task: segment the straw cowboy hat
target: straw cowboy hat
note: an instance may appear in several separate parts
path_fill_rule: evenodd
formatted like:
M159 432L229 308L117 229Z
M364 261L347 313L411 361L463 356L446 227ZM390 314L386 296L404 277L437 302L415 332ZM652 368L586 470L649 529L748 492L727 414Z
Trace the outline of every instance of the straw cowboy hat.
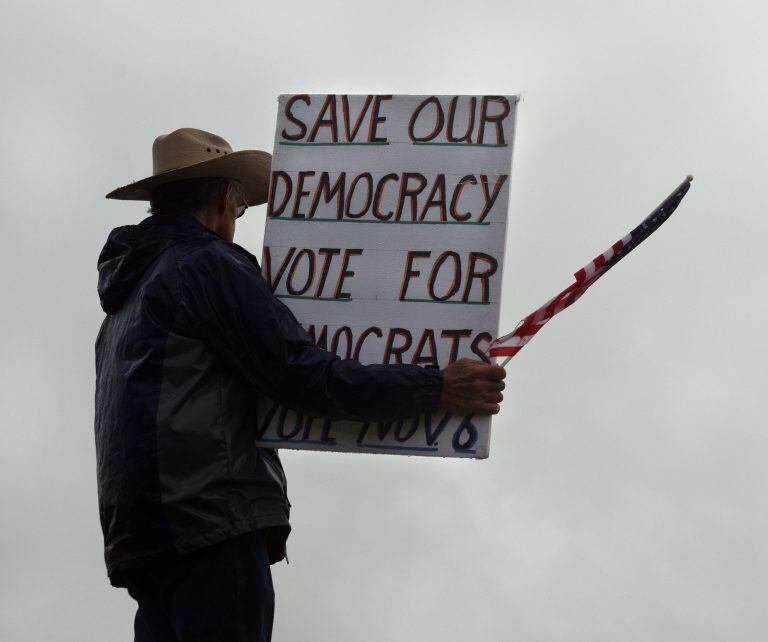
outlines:
M251 150L234 151L226 140L214 134L199 129L181 128L155 139L152 150L153 162L153 175L116 189L105 196L110 199L133 200L149 200L152 188L162 184L187 179L213 177L229 178L240 182L246 188L248 205L259 205L267 201L271 160L271 154L265 151Z

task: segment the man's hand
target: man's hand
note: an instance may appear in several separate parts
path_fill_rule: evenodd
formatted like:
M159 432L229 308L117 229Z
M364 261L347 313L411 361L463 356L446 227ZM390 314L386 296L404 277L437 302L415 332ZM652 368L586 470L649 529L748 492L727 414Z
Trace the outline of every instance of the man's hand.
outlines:
M501 393L505 386L503 380L506 375L504 368L478 360L462 358L446 367L443 371L443 389L440 406L457 414L497 414L500 409L499 403L504 399Z

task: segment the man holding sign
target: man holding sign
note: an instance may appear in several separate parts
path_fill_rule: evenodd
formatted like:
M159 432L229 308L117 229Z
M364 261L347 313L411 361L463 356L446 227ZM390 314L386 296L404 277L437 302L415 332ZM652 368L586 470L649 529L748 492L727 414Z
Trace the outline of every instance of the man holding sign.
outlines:
M127 588L139 604L135 621L135 640L270 640L274 602L270 565L285 557L285 542L290 530L286 479L276 450L255 444L260 411L257 392L306 415L361 422L400 420L441 410L460 416L497 414L502 397L504 369L478 360L455 358L442 369L399 361L367 365L320 348L262 276L257 258L233 242L236 220L247 207L267 202L271 154L250 150L235 152L223 138L188 127L157 138L153 147L154 175L111 192L107 198L150 201L152 214L138 224L113 229L99 257L99 295L105 317L96 342L95 427L99 508L105 547L105 560L111 584ZM382 122L380 102L370 107L374 124ZM486 206L493 197L494 184L479 179L487 193Z

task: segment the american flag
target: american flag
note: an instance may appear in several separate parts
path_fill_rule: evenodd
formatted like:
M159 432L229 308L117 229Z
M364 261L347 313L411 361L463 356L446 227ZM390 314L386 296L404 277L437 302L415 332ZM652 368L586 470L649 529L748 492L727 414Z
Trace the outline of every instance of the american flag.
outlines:
M664 223L675 210L689 189L693 176L688 176L683 183L632 231L574 274L575 282L532 313L520 321L513 332L494 340L489 346L486 352L488 357L508 357L502 365L504 365L523 348L538 331L555 315L575 302L585 293L588 288Z

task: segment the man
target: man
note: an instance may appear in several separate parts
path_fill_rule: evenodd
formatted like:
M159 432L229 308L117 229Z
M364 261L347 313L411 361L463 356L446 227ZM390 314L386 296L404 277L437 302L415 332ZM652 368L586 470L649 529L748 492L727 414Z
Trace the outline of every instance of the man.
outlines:
M98 260L98 290L105 317L96 342L95 428L99 508L110 584L126 588L138 603L134 626L136 641L270 640L274 603L270 564L283 560L290 526L286 481L277 451L255 446L257 390L302 412L359 420L401 419L443 407L458 413L497 413L502 396L504 369L483 362L463 359L441 370L410 365L364 365L318 348L287 307L273 296L253 255L233 242L236 220L247 208L267 201L271 155L258 150L234 151L223 138L188 127L157 138L153 146L154 175L111 192L106 198L149 200L151 214L140 223L112 229Z

